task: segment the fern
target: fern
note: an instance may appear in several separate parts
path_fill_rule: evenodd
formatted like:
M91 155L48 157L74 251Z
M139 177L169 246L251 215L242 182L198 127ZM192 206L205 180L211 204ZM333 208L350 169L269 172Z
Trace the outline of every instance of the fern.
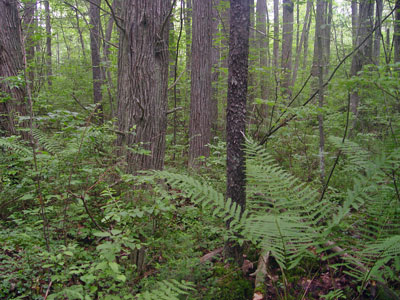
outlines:
M17 136L11 136L9 137L0 137L0 148L7 149L14 152L18 155L25 156L31 156L32 152L31 148L28 147L22 144Z
M179 296L184 295L188 295L192 289L194 290L192 283L184 281L180 282L176 280L165 280L158 282L152 291L146 291L141 293L136 296L138 300L157 300L161 299L170 300L180 300Z
M246 211L242 211L241 207L229 199L226 202L224 195L205 183L203 183L198 180L188 176L172 173L165 171L156 171L155 174L158 179L163 179L174 188L182 190L183 193L196 204L200 206L204 209L207 209L211 211L213 216L221 219L225 221L230 220L230 232L240 232L243 228L247 215Z
M53 154L57 154L63 150L63 148L59 141L55 138L47 135L38 129L37 130L36 128L32 130L32 134L35 139L39 144L42 147L49 152Z

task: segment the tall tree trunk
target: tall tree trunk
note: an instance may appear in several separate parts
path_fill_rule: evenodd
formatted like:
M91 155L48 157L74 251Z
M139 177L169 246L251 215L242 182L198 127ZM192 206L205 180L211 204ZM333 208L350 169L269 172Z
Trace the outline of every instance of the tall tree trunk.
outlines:
M274 0L274 33L273 52L273 65L275 69L275 72L277 72L279 65L278 61L279 53L279 0Z
M268 79L269 75L267 69L268 66L267 53L268 44L266 28L267 28L267 5L266 0L257 0L256 9L256 23L257 35L256 33L257 40L258 56L258 66L257 66L260 70L258 77L259 87L259 93L260 94L256 95L262 99L267 100L268 96ZM268 105L263 104L260 112L262 120L265 124L267 117L268 111L267 112Z
M381 0L376 0L376 7L375 22L375 26L378 26L374 34L374 39L373 56L375 59L375 64L378 65L380 64L380 46L382 33L380 24L382 19L383 1Z
M101 26L100 19L100 10L101 0L91 0L89 9L90 23L90 43L91 53L92 67L93 89L93 95L94 103L97 104L99 117L101 121L103 119L102 104L102 89L103 79L101 66L100 49L100 30Z
M24 71L24 60L20 21L16 0L0 0L0 90L0 97L2 101L0 101L0 134L13 135L17 134L17 116L27 116L26 92L26 88L23 83L23 80L17 80ZM22 132L22 137L27 137L26 133ZM7 79L12 76L12 80Z
M353 49L356 45L357 38L358 24L358 4L357 0L351 0L351 10L352 28L352 33Z
M219 0L213 0L212 15L213 13L212 28L213 43L212 50L212 89L211 112L211 123L212 129L215 134L218 132L218 86L220 62L220 47L217 41L218 37L218 27L220 19L219 19L217 7L219 6Z
M371 32L373 28L373 7L374 3L368 0L361 0L360 4L360 8L358 22L359 26L357 32L356 45L359 45L367 36ZM350 73L351 76L356 76L362 69L364 65L372 62L372 37L370 37L357 51L353 56L351 68ZM360 99L358 91L354 90L351 94L350 100L351 104L351 111L356 117L358 113L358 107Z
M146 154L132 150L126 151L126 156L129 173L142 169L162 169L164 164L166 125L167 95L168 81L168 15L171 4L169 0L156 0L150 1L132 0L122 2L122 18L121 25L123 29L120 40L118 66L118 126L120 133L117 140L117 145L133 148L142 147L150 153Z
M313 11L311 8L313 7L313 1L311 0L307 0L309 1L311 6L310 9L311 9L310 13L309 22L308 20L307 28L305 33L304 42L303 62L302 64L302 66L304 70L307 66L308 60L308 54L309 36L311 25Z
M283 0L283 9L282 42L282 58L281 65L283 73L282 86L284 90L284 97L290 97L291 93L291 80L292 58L293 32L293 28L294 16L293 12L294 10L294 4L292 0Z
M110 61L110 43L112 35L115 20L111 12L111 15L108 20L105 32L103 47L103 56L104 66L103 70L104 70L103 78L106 78L107 82L107 90L109 99L111 115L111 118L115 117L113 95L112 91L115 89L113 84L112 77L110 69L111 64ZM120 16L120 6L121 2L118 0L114 0L111 8L116 15Z
M46 49L47 57L46 61L47 67L47 81L49 86L52 86L52 77L53 73L52 68L52 46L51 25L50 6L48 0L44 1L46 20Z
M326 15L324 19L325 19L325 25L323 29L323 38L322 43L323 41L324 55L324 70L325 76L328 76L329 72L330 61L331 49L331 36L332 28L333 4L333 0L327 0L326 4L325 5L325 13Z
M292 85L293 87L296 81L297 75L297 74L301 56L301 50L302 50L306 35L307 32L309 19L312 6L312 2L313 1L309 0L307 2L306 8L305 19L304 17L303 27L299 43L297 48L296 49L295 63L294 65L292 77Z
M394 46L394 62L396 63L400 62L400 0L397 0L395 6L396 4L395 21L394 30L393 34Z
M191 66L191 61L192 57L191 50L191 46L192 40L191 42L192 32L192 0L182 0L186 3L185 16L185 24L186 44L186 70L190 76Z
M233 202L238 204L243 211L246 205L245 174L245 158L244 154L246 106L248 67L249 37L250 13L250 4L248 0L231 0L230 27L229 58L228 85L227 128L226 126L227 136L227 198L231 198ZM243 251L241 247L227 242L225 249L227 256L232 257L240 266L243 261Z
M31 91L33 90L34 74L34 70L33 65L35 54L35 41L33 37L36 27L34 15L35 15L36 5L36 0L31 0L26 2L24 6L23 24L25 49L28 71L27 74L28 83Z
M323 83L324 67L326 60L324 54L324 42L326 30L325 31L327 18L326 11L326 6L327 4L325 0L317 0L316 5L316 22L315 29L314 52L313 64L312 69L312 73L314 90L319 90L318 95L318 105L319 109L323 109L324 97ZM322 185L324 184L325 180L325 168L324 145L324 140L323 117L322 112L318 113L319 135L320 139L319 140L320 178Z
M199 166L197 158L201 156L206 157L209 155L209 149L207 145L210 143L211 129L211 120L210 116L211 108L211 76L212 32L212 0L193 0L193 7L192 45L191 94L190 114L189 135L189 167L195 167Z

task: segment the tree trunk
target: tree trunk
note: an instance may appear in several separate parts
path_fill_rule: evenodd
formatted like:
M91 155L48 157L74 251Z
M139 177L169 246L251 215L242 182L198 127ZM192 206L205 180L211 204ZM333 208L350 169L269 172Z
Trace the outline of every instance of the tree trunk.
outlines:
M27 63L28 70L27 75L28 83L30 86L31 91L33 91L34 74L34 70L33 65L35 54L35 45L36 43L33 37L36 27L35 21L34 17L36 8L36 0L31 0L26 2L24 6L23 24L24 34L25 51Z
M246 205L245 176L245 158L244 153L246 106L248 67L249 37L250 11L250 5L249 0L231 0L230 27L228 87L227 124L227 191L226 196L239 205L243 211ZM227 256L233 258L240 266L243 261L243 251L241 247L228 242L225 248Z
M396 3L396 9L397 7L395 14L395 22L393 35L394 45L394 62L396 63L400 62L400 0L397 0Z
M279 67L278 59L279 53L279 0L274 0L274 33L273 52L273 65L275 69L275 71L276 73Z
M305 33L304 42L303 63L302 65L304 70L305 68L306 70L308 59L308 48L309 42L308 44L309 38L309 33L310 31L312 18L313 10L311 10L310 13L309 22L308 20L307 28ZM313 7L313 3L312 0L307 0L309 1L311 6L310 9Z
M368 0L361 0L360 4L360 8L358 21L359 27L357 31L356 45L359 45L367 36L371 32L373 28L373 7L374 3ZM351 76L356 76L362 69L364 65L372 62L372 37L370 37L356 52L353 56L351 68L350 73ZM358 113L359 97L358 91L354 90L351 94L350 102L351 104L351 111L356 117Z
M326 19L327 21L326 8L327 4L325 0L317 0L316 5L316 20L315 31L314 50L314 54L312 70L313 83L314 91L318 89L318 105L319 109L323 109L324 97L323 83L324 67L326 60L324 56L324 44L323 42L326 37L324 33L326 32ZM320 113L318 113L319 135L319 143L320 175L321 184L324 185L325 179L325 168L324 145L323 115Z
M144 1L140 0L122 1L122 20L121 25L122 29L119 48L118 75L118 127L120 133L117 140L117 145L130 147L130 151L125 150L129 173L143 169L162 169L164 164L166 125L167 95L168 81L168 14L171 6L170 1L163 0ZM149 152L143 154L143 150L136 147L140 147Z
M378 65L380 64L380 45L382 33L381 30L381 26L380 24L382 19L383 1L381 0L376 0L376 7L375 22L375 26L378 26L374 34L374 39L373 56L375 59L375 64Z
M293 70L292 79L292 85L293 87L296 81L297 75L297 74L301 56L301 52L305 39L308 27L307 28L310 16L310 12L312 7L312 1L308 0L310 1L307 1L305 18L303 23L303 27L300 39L298 46L296 50L295 63Z
M357 38L358 22L358 4L357 0L352 0L351 3L351 9L352 27L352 33L353 49L356 45Z
M219 19L217 7L219 6L219 0L215 0L213 2L212 15L213 13L212 28L213 43L212 50L212 89L211 112L211 123L213 134L217 134L218 130L218 86L220 62L220 50L219 43L215 41L218 39L218 31Z
M110 45L109 43L111 40L114 24L114 18L112 13L107 23L104 39L103 48L103 56L104 66L103 71L104 69L103 79L106 78L107 82L107 90L109 98L110 108L111 114L111 118L115 117L113 95L112 90L113 92L114 88L110 67L111 65L109 57L110 55ZM120 13L120 0L115 0L112 4L112 9L118 17Z
M284 89L283 93L285 97L290 97L291 93L291 80L292 58L293 31L293 25L294 19L293 14L294 8L294 4L292 0L283 0L283 7L282 44L282 58L281 65L283 74L282 85L283 89Z
M207 157L209 154L209 149L207 145L210 143L211 127L211 120L210 116L211 108L211 76L212 32L212 0L193 0L193 7L192 45L191 94L190 114L189 135L189 167L198 167L197 158L202 156Z
M102 89L103 79L101 67L100 48L100 30L101 26L100 19L100 10L101 0L91 0L89 9L90 23L90 43L91 53L92 67L93 89L93 94L94 104L97 104L98 110L97 110L100 121L103 119L102 104Z
M46 49L47 57L46 61L47 67L47 77L48 85L52 87L52 74L53 76L52 67L52 45L51 28L50 9L49 2L50 1L46 0L44 1L46 20Z
M183 0L186 4L185 15L185 24L186 44L186 70L190 76L191 66L191 60L192 56L191 51L191 46L192 40L191 42L192 32L192 0Z
M26 89L23 76L24 68L24 61L20 22L16 0L0 0L0 90L0 134L13 135L17 134L17 116L27 116L27 106L25 98L26 94ZM21 133L24 138L27 134Z
M256 7L256 25L257 33L256 31L258 54L258 62L257 66L260 71L258 72L259 92L257 96L258 97L266 101L268 97L268 82L269 76L267 69L268 65L267 54L268 42L266 29L267 27L267 5L266 0L257 0ZM261 122L266 123L268 112L268 107L266 104L262 104L260 112L261 118Z

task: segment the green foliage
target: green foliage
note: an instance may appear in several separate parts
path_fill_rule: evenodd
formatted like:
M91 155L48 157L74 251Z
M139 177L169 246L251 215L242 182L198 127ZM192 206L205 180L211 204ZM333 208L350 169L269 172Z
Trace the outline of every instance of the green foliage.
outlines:
M156 300L160 299L171 300L179 300L181 295L186 295L190 294L190 292L194 290L193 288L193 284L189 282L182 281L180 282L176 280L164 280L157 283L155 287L153 287L151 291L146 291L137 295L137 300Z

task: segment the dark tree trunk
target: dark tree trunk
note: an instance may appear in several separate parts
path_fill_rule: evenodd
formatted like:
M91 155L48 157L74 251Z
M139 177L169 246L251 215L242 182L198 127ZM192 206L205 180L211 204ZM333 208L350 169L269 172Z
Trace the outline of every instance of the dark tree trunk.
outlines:
M294 4L292 0L283 0L283 24L282 29L283 27L282 36L282 60L281 65L283 73L282 87L284 88L284 93L285 97L290 97L291 93L291 80L292 58L293 32L294 13L293 15L294 8Z
M243 211L246 205L245 174L245 158L244 154L246 105L248 70L249 36L250 12L250 0L231 0L229 56L227 121L226 129L227 133L227 191L226 196L239 205ZM239 265L243 262L242 248L228 242L225 248L227 256L232 257Z
M27 116L26 91L23 78L24 66L23 46L22 44L21 29L16 0L0 0L0 90L0 134L13 135L17 134L17 116ZM8 80L9 76L13 78ZM23 136L27 134L22 133Z
M46 0L44 2L46 18L46 49L47 57L46 61L47 67L47 77L48 85L51 86L52 84L52 77L53 73L52 68L52 45L51 28L51 24L50 7L49 2L50 1Z
M356 45L359 45L367 36L372 31L373 27L373 9L374 3L368 0L361 0L360 5L358 22L359 26L357 32ZM358 50L353 56L351 68L350 73L351 76L357 76L358 72L360 72L365 64L373 63L372 56L372 37L370 37ZM353 91L351 94L351 111L356 117L358 112L358 107L360 99L357 91Z
M193 7L192 45L191 94L190 114L189 135L189 167L198 167L197 158L201 156L207 157L209 154L209 149L207 145L210 143L211 127L211 120L210 116L211 110L211 74L212 70L211 65L212 43L212 0L193 0Z
M102 106L102 89L103 79L101 66L100 47L100 30L101 26L100 19L100 10L101 0L91 0L89 9L90 23L90 43L91 53L92 67L93 89L93 95L94 103L97 104L99 117L101 121L103 119Z
M162 169L164 164L168 76L168 15L171 5L169 0L155 0L151 1L131 0L122 2L122 20L121 25L124 30L121 34L119 49L118 74L118 125L120 133L116 145L134 148L139 146L149 151L147 155L130 150L125 152L127 157L128 171L132 172L142 169Z

